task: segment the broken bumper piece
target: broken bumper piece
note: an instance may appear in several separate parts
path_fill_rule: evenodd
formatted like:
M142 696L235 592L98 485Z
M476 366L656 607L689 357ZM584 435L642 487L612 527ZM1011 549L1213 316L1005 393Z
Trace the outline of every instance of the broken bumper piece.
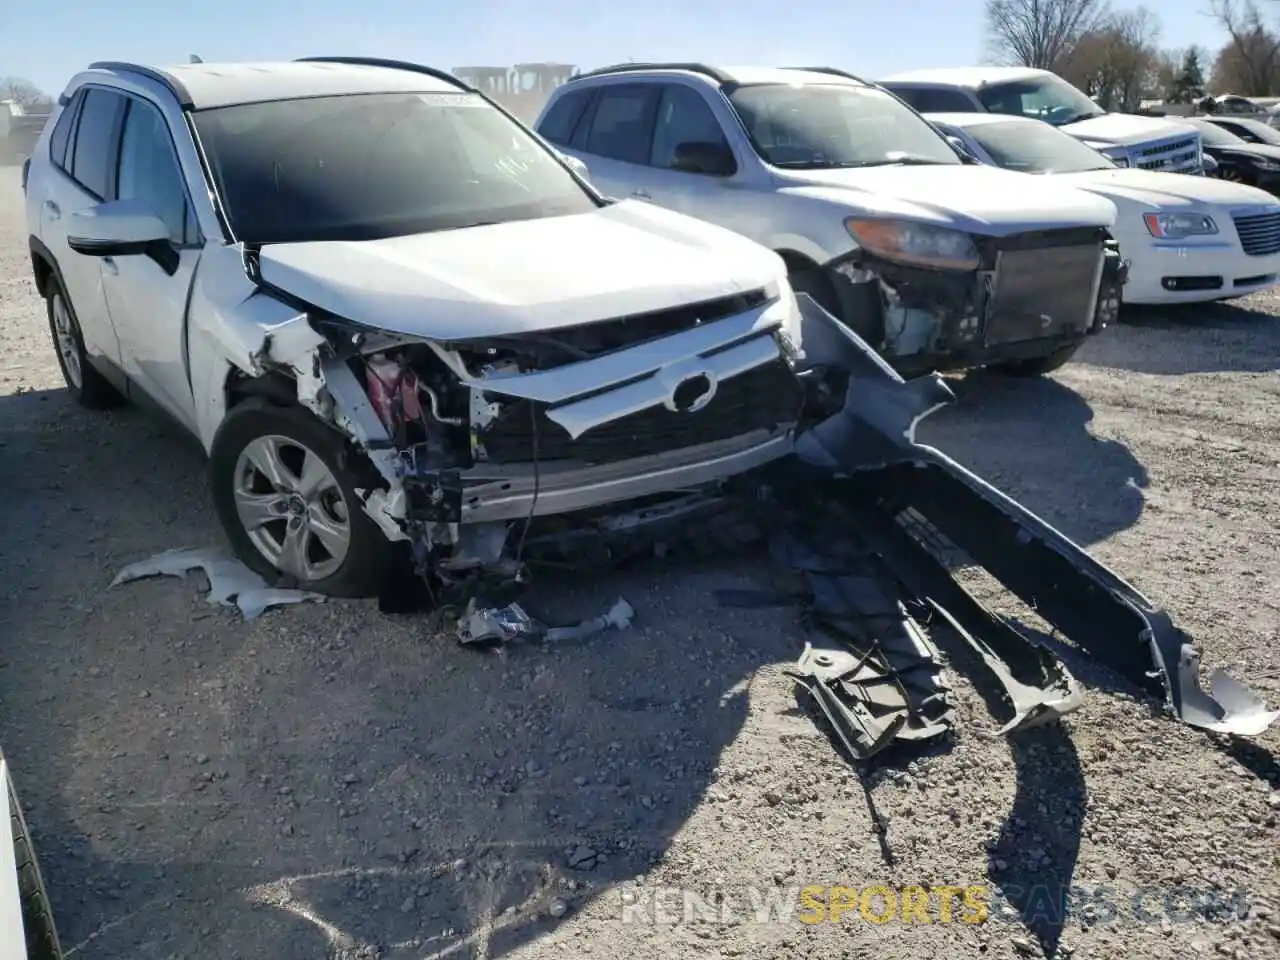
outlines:
M1242 684L1220 671L1211 677L1211 692L1204 691L1199 678L1199 655L1188 636L1136 588L1039 517L940 452L915 441L915 426L926 416L955 398L937 374L906 382L862 340L842 326L805 294L799 294L806 346L821 341L824 352L839 354L839 365L850 373L844 410L799 435L796 448L799 458L814 468L815 496L860 505L894 521L919 542L924 526L967 555L1072 642L1131 681L1162 697L1173 714L1191 726L1219 733L1256 737L1280 717Z

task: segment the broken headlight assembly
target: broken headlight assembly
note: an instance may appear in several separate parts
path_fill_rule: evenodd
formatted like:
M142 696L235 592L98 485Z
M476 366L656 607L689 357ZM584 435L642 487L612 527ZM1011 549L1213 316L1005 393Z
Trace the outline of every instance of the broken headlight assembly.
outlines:
M980 266L980 255L971 237L960 231L905 221L850 218L844 221L845 227L862 248L873 255L891 261L929 268L964 271L975 270Z
M1158 239L1183 239L1191 237L1216 235L1219 231L1213 219L1207 215L1180 213L1148 213L1143 215L1146 227L1151 236Z

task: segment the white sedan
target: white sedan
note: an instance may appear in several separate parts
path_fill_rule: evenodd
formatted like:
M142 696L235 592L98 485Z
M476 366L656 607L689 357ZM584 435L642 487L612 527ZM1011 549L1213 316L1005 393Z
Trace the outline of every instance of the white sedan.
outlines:
M1122 168L1062 131L1035 119L1002 115L960 113L926 115L953 143L983 163L1030 174L1053 175L1073 187L1101 195L1114 203L1119 214L1112 231L1131 270L1122 292L1125 304L1165 304L1212 301L1242 296L1272 286L1280 279L1280 200L1259 189L1208 177Z

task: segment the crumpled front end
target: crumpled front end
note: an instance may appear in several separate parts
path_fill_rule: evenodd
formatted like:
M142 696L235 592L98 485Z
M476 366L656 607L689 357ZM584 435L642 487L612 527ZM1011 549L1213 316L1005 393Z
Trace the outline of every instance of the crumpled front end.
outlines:
M826 266L839 297L841 312L856 332L904 375L965 369L986 365L1038 359L1078 344L1116 319L1127 269L1117 244L1105 227L1081 227L1030 232L1001 237L972 237L975 263L956 268L912 264L875 253L864 247Z
M797 305L789 287L777 286L697 304L551 331L449 342L406 339L373 331L342 337L336 322L332 342L347 346L321 363L321 379L332 406L317 412L339 423L368 454L386 482L384 488L366 491L365 508L390 539L409 541L421 571L432 575L482 569L516 575L520 559L511 534L545 518L601 513L641 499L652 512L657 501L708 488L790 453L808 390L796 367L801 356Z

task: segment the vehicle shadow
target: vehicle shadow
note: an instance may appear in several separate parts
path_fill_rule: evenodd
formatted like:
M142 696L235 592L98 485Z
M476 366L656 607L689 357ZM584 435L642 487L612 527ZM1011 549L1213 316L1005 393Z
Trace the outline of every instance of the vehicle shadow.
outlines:
M942 451L1024 505L1081 545L1094 544L1136 524L1142 515L1149 478L1146 469L1123 443L1095 436L1088 428L1094 414L1088 403L1070 387L1051 377L1015 378L979 371L948 381L958 400L920 423L916 439Z
M705 600L716 591L751 585L743 564L690 567L664 584L622 573L544 583L534 594L539 610L566 624L600 614L622 593L638 610L634 627L578 644L476 651L425 633L423 617L382 615L374 602L307 604L271 611L252 623L203 599L199 575L107 587L118 568L166 549L220 543L198 451L148 414L129 408L100 415L75 408L62 390L0 398L0 523L9 534L0 546L1 711L5 749L26 802L64 946L94 957L269 956L282 959L324 956L500 955L548 930L585 901L650 868L666 851L715 778L718 759L746 722L747 682L761 665L793 660L800 648L794 610L721 611Z
M1222 372L1270 372L1280 369L1280 325L1274 316L1245 302L1161 307L1126 307L1121 321L1087 343L1075 358L1091 365L1161 376Z

